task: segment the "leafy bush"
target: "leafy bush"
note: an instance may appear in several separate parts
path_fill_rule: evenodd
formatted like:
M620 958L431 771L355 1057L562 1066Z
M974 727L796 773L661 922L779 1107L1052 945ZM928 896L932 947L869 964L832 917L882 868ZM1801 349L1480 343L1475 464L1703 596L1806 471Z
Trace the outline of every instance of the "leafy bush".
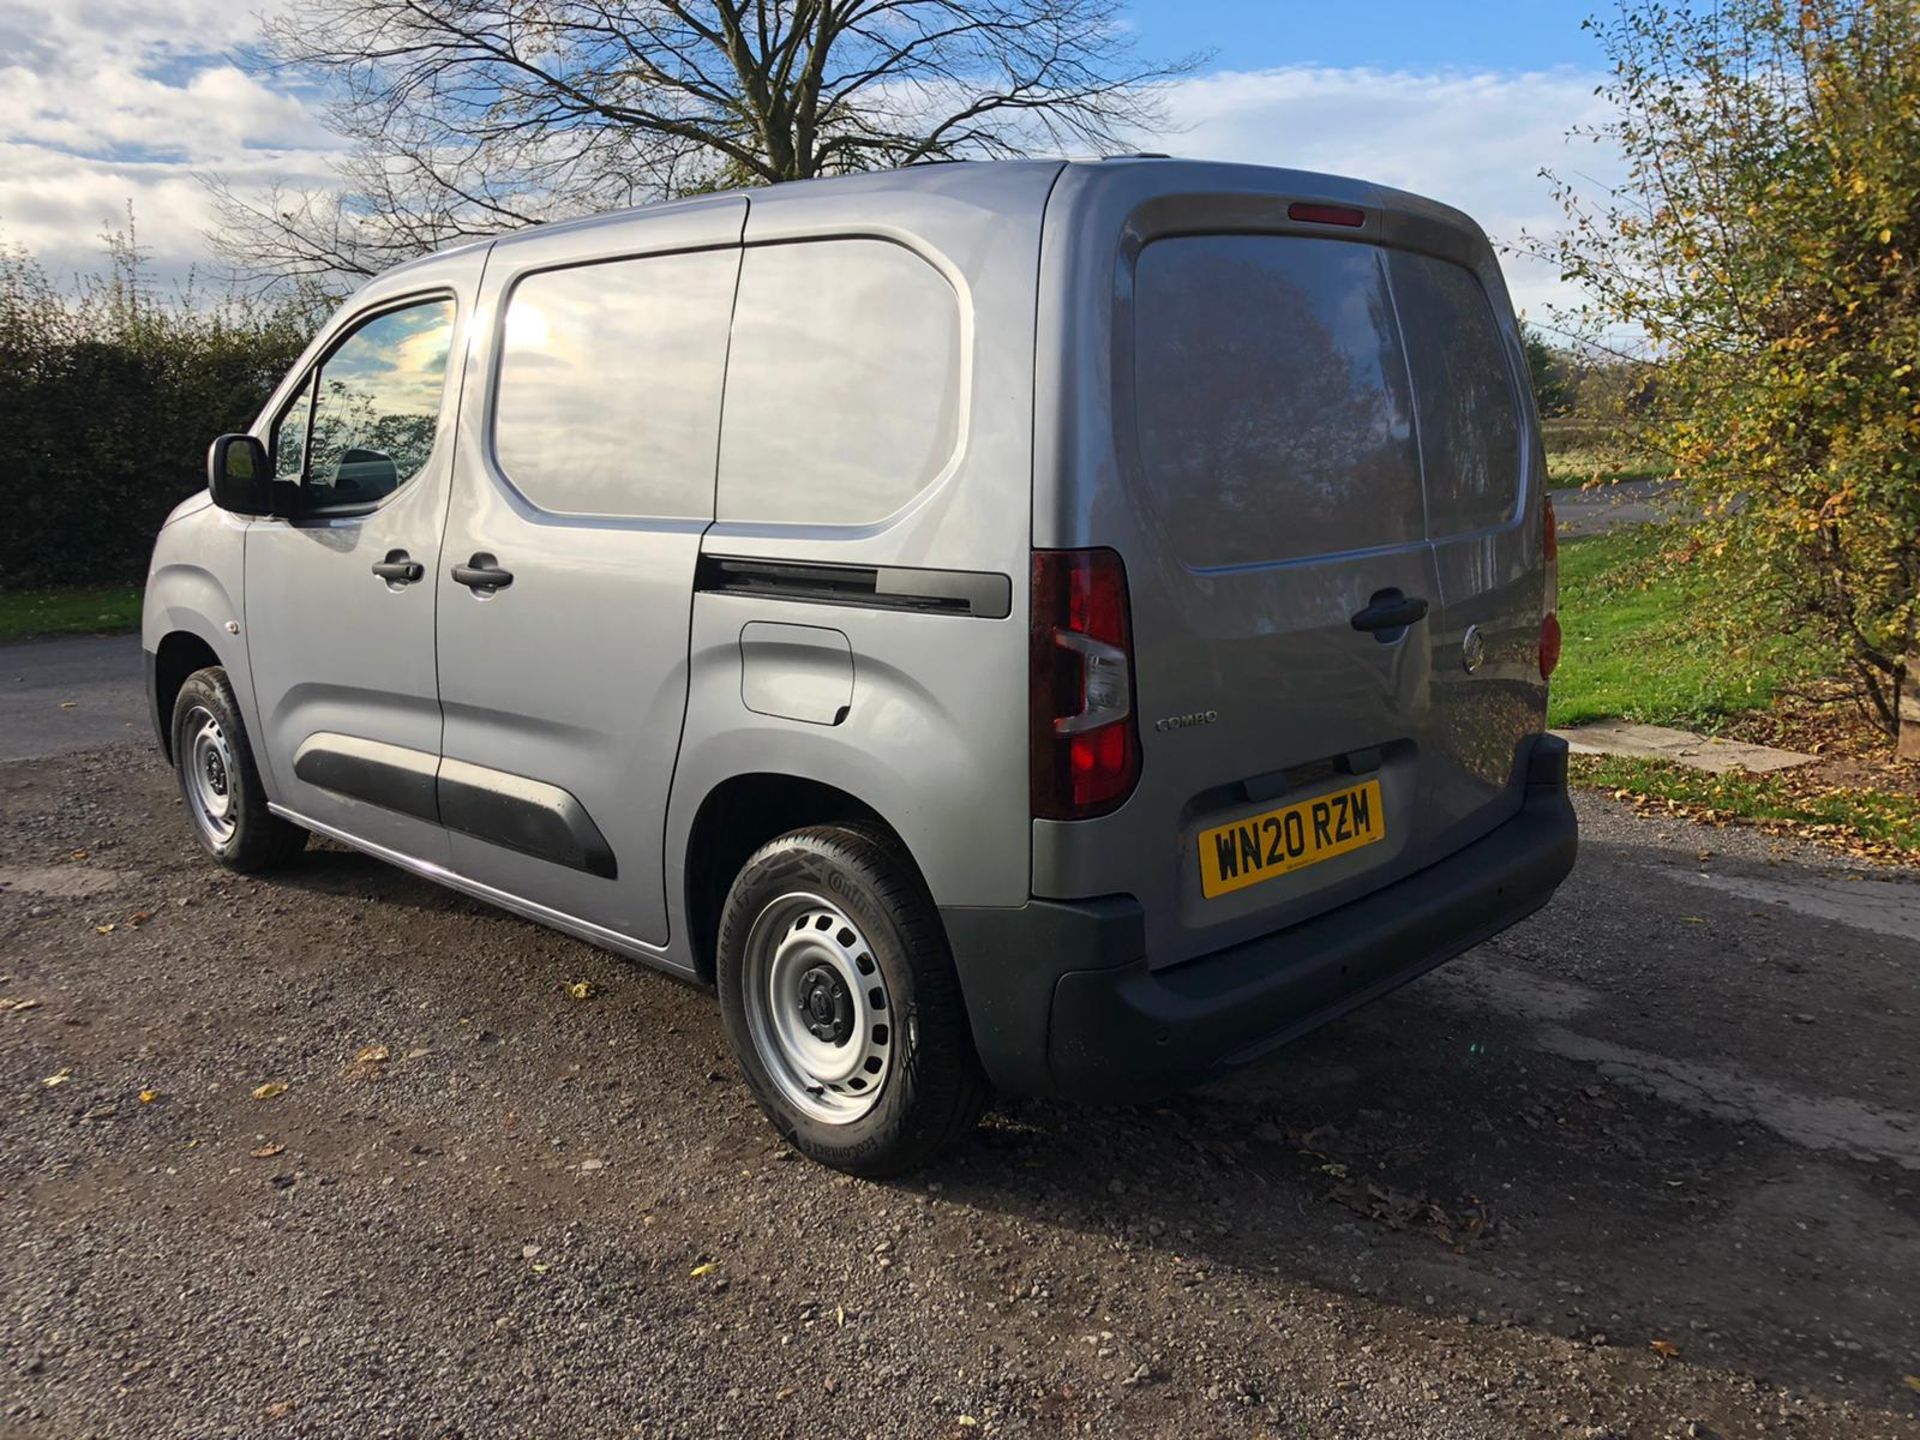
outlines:
M109 262L103 273L84 278L72 293L61 293L30 253L0 247L0 514L0 589L140 580L159 524L177 501L205 485L205 449L216 434L245 427L304 346L317 301L314 296L264 303L233 293L209 296L188 284L166 297L154 294L130 235L109 237Z

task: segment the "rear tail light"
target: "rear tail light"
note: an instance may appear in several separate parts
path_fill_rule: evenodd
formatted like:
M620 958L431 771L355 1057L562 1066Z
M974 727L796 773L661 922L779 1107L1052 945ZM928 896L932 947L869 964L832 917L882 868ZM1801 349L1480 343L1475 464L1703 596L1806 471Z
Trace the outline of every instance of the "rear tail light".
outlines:
M1539 668L1543 680L1550 677L1560 658L1562 634L1557 615L1558 563L1557 520L1551 496L1547 496L1544 501L1542 551L1545 572L1543 614L1539 645Z
M1124 563L1115 551L1103 550L1037 551L1033 554L1030 659L1031 794L1033 815L1044 819L1080 819L1109 813L1127 798L1139 778L1140 750L1132 703L1132 650Z

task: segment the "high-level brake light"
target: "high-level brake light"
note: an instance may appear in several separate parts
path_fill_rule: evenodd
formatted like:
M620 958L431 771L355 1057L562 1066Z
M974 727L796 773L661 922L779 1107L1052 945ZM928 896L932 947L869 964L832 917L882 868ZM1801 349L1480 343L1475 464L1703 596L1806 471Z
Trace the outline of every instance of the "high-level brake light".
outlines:
M1335 225L1350 228L1361 227L1366 219L1364 210L1352 207L1304 202L1296 202L1288 206L1288 219L1299 222Z

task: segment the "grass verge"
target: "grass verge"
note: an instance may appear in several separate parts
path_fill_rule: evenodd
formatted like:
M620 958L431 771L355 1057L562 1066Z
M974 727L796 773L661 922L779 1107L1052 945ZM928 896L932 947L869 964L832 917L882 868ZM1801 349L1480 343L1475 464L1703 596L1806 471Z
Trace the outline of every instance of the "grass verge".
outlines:
M41 591L0 591L0 642L43 636L116 632L139 628L143 590L138 586L103 586Z
M1710 825L1738 824L1804 839L1850 855L1882 862L1920 866L1920 775L1857 743L1846 708L1819 699L1839 660L1803 637L1753 634L1716 621L1715 587L1726 582L1713 565L1689 550L1680 528L1662 524L1561 542L1560 612L1565 640L1551 692L1550 724L1557 727L1614 717L1712 732L1725 728L1821 756L1815 764L1777 773L1717 775L1664 761L1619 757L1574 757L1574 783L1609 791L1644 813L1675 815Z
M1735 633L1710 619L1713 588L1723 582L1707 562L1687 557L1683 535L1672 525L1650 525L1561 542L1559 613L1564 635L1563 657L1552 684L1549 724L1558 727L1611 717L1711 731L1726 717L1768 706L1781 688L1832 673L1832 659L1800 637Z
M1574 756L1571 771L1576 783L1607 790L1644 812L1672 814L1711 825L1740 824L1804 839L1862 858L1920 865L1920 798L1912 794L1824 784L1816 774L1797 770L1758 775L1741 772L1722 776L1652 759Z

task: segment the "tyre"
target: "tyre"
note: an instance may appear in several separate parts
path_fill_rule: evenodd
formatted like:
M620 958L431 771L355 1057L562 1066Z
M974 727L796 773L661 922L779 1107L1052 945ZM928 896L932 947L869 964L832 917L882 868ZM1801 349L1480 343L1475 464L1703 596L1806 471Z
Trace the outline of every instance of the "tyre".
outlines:
M833 1168L868 1177L898 1174L921 1166L971 1131L987 1099L987 1085L977 1059L951 954L930 894L898 842L879 828L850 824L806 828L781 836L752 855L731 887L722 913L717 944L717 986L729 1040L758 1103L782 1135L802 1153Z
M171 733L175 772L198 840L209 855L228 868L253 874L286 864L305 847L307 831L270 813L239 708L225 670L211 666L187 676L175 700Z

